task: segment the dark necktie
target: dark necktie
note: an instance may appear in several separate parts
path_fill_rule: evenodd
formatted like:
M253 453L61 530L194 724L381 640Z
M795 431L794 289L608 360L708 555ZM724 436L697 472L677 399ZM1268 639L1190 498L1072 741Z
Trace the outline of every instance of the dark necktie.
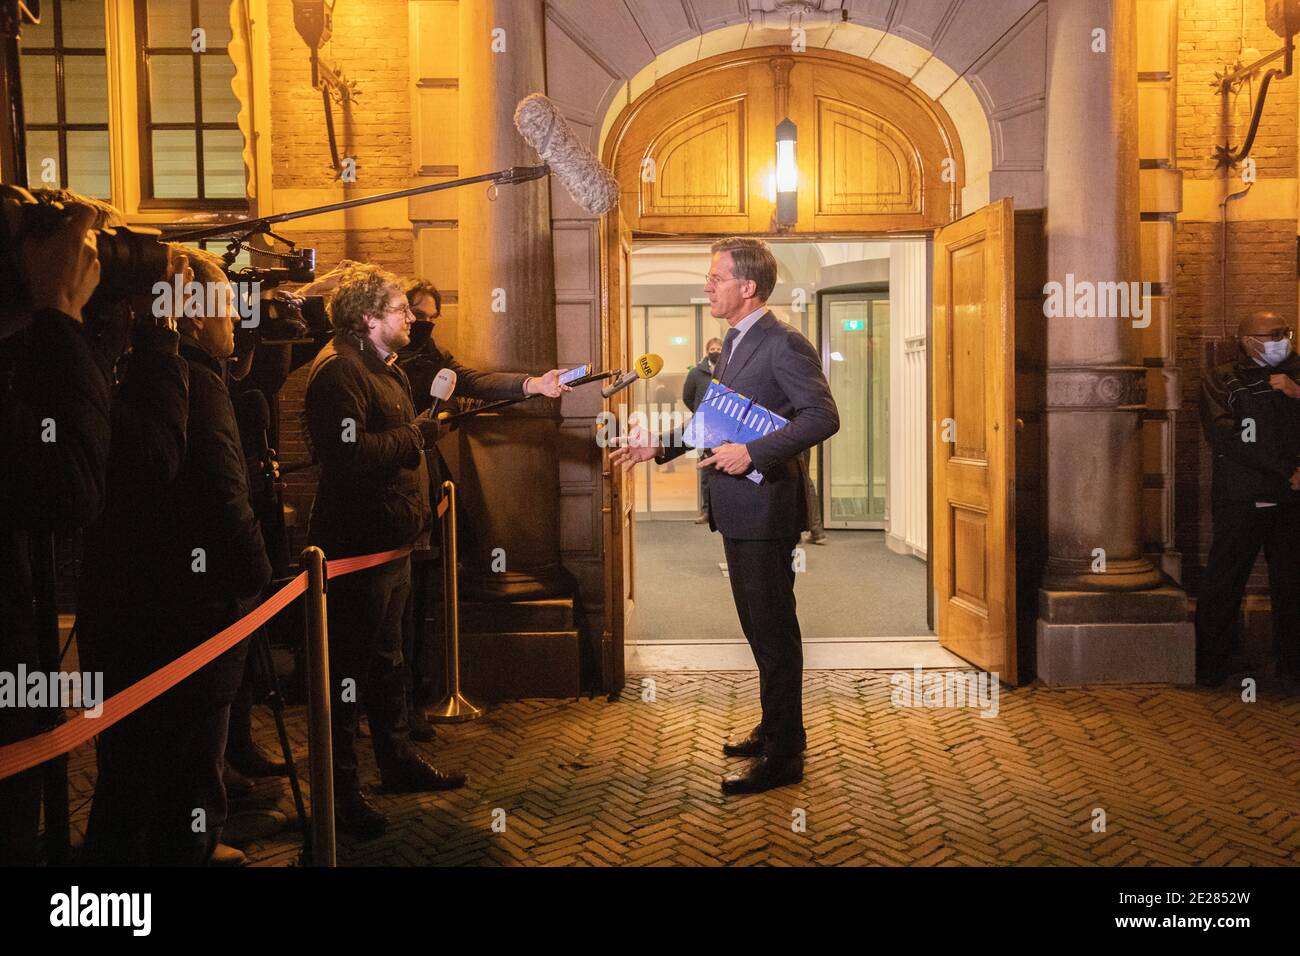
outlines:
M728 364L735 341L740 334L739 330L731 327L724 337L722 354L715 372L714 378L721 382L723 377L724 372Z

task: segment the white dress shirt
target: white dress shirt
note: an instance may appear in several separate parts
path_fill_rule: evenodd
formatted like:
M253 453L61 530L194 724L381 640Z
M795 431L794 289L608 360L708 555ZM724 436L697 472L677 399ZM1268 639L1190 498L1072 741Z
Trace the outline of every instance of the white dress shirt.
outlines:
M733 340L730 353L727 358L728 365L732 357L736 354L737 348L747 332L769 310L765 304L742 319L733 327L739 333Z

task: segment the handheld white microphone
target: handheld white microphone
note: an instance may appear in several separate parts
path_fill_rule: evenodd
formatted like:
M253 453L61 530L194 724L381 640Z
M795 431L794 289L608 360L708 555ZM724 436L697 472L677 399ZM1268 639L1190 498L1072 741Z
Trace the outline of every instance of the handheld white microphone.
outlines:
M619 203L619 183L584 143L576 137L555 103L544 95L531 94L519 103L514 118L516 127L522 136L548 166L577 204L589 214L599 216L612 211Z
M437 374L430 388L430 394L433 399L431 414L436 417L440 403L445 401L451 397L455 390L457 382L457 375L455 371L449 368L442 368Z
M648 380L658 375L663 368L664 360L657 354L649 353L639 357L634 364L633 370L628 372L619 379L602 390L602 397L609 398L639 380Z

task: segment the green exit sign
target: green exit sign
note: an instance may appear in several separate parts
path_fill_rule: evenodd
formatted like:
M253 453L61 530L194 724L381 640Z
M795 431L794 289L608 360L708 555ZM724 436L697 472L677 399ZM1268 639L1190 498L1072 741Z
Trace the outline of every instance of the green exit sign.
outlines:
M865 328L865 324L864 320L843 320L843 331L850 332L863 331Z
M670 340L674 346L685 346L687 343L687 338L683 336L675 336Z

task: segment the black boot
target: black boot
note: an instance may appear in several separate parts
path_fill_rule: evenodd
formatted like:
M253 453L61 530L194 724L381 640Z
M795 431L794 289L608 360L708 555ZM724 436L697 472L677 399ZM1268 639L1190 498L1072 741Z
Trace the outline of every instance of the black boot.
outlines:
M387 829L388 818L368 797L359 787L353 788L344 787L336 790L335 801L336 827L341 832L365 839L377 838Z

